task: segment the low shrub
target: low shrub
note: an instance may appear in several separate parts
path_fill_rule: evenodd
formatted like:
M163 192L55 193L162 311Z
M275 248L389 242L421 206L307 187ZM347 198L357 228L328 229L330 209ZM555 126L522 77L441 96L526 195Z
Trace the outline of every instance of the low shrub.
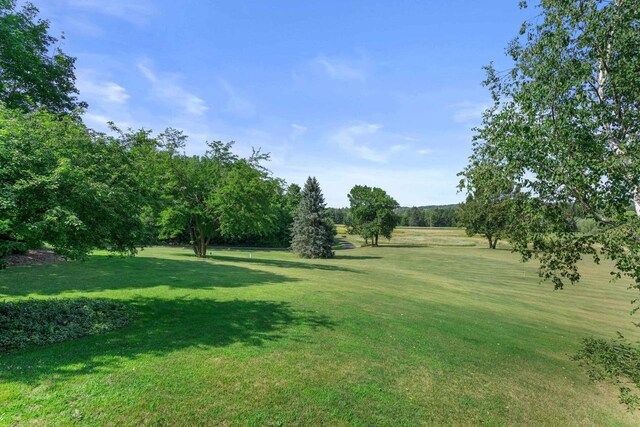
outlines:
M591 380L608 380L619 386L620 392L619 399L631 412L640 406L640 397L638 393L640 389L640 348L630 343L621 336L617 339L611 340L592 338L584 338L581 349L573 358L586 368Z
M126 326L131 318L130 310L123 303L102 299L75 298L69 299L26 300L14 302L0 302L0 352L28 347L65 341L80 337L109 331Z

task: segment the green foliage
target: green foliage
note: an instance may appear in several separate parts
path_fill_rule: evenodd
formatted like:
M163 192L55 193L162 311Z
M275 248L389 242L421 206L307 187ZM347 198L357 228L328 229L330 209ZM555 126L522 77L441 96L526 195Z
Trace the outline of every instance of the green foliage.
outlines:
M498 165L521 186L524 195L518 206L518 226L510 237L512 245L525 259L538 258L541 263L540 276L553 281L559 289L565 281L576 282L581 278L576 263L586 255L592 256L597 263L601 258L613 259L615 276L627 275L640 289L640 239L637 232L640 222L637 216L627 214L628 205L633 201L640 213L640 100L640 20L638 0L595 0L579 1L547 0L540 3L536 21L525 23L519 37L510 44L508 51L515 66L507 73L499 73L491 66L487 67L487 84L495 103L485 114L482 125L477 131L470 168L486 163ZM566 217L566 207L576 205L599 225L590 234L576 233Z
M145 202L144 193L136 177L136 170L128 155L127 148L117 139L93 132L86 128L77 117L70 115L59 117L43 111L24 113L0 105L0 228L0 259L17 246L36 248L47 242L59 254L72 259L81 258L94 248L102 248L121 253L134 253L141 239L142 225L140 214Z
M350 211L351 217L349 225L349 233L361 235L367 242L370 238L372 246L378 246L379 235L390 240L394 229L399 224L399 218L394 211L400 206L397 202L383 190L376 187L372 187L356 185L351 190L348 196L350 203Z
M468 195L466 201L458 210L458 221L460 225L464 226L469 237L479 233L488 239L489 248L496 249L498 240L507 236L517 221L517 216L513 205L519 196L516 186L503 169L495 165L487 164L476 164L460 174L465 177L460 183L459 189L467 189Z
M29 3L18 9L15 0L0 0L0 102L4 102L8 107L28 111L38 108L44 108L53 113L67 113L79 108L86 108L86 103L78 102L76 95L78 91L75 85L74 65L75 59L65 54L58 48L52 49L58 40L48 34L49 22L37 18L38 9Z
M264 236L274 232L276 217L273 201L280 189L280 181L270 178L269 173L257 166L257 159L237 160L224 176L221 187L214 197L220 224L220 234L225 237L238 238L253 236Z
M0 352L28 347L65 341L84 336L106 332L126 326L132 317L129 310L124 304L104 299L75 298L73 299L63 299L29 300L0 302Z
M597 221L592 218L579 218L576 222L577 231L584 234L592 234L597 233L599 227Z
M336 224L347 224L350 220L350 213L348 208L327 208L327 214L332 220Z
M586 368L590 378L595 381L609 380L620 387L619 401L626 406L631 412L640 407L640 348L630 343L621 336L619 338L614 340L609 340L594 338L585 338L582 343L582 348L573 358Z
M154 194L150 209L149 220L155 222L159 239L187 239L198 257L205 257L209 244L217 238L240 241L267 236L275 232L278 223L281 189L281 181L273 178L268 171L259 163L269 157L256 151L249 158L241 159L232 152L233 143L209 142L205 155L191 156L184 153L186 138L180 131L169 129L154 139L148 134L133 133L123 134L122 138L129 141L141 140L150 142L138 145L141 157L140 168L143 172L144 181Z
M426 209L424 213L425 219L425 225L431 227L454 227L458 226L456 217L459 206L453 207L438 207L430 209Z
M330 258L334 256L332 248L335 232L335 227L332 221L328 217L326 212L324 199L318 182L315 178L309 177L306 182L303 190L292 228L292 241L291 248L293 252L304 258Z

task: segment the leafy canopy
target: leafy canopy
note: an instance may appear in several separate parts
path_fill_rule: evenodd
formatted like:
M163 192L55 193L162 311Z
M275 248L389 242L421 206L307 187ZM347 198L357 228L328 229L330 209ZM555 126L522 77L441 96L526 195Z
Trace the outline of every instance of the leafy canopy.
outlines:
M53 113L67 113L78 108L86 108L86 103L77 101L78 91L76 87L74 70L75 58L68 56L54 45L59 41L48 33L50 23L37 17L38 9L28 2L19 10L16 0L0 0L0 101L5 103L7 107L28 111L38 108L44 108Z
M495 250L498 240L507 237L515 224L514 204L519 193L512 180L508 177L503 169L491 164L477 164L461 173L465 177L460 181L459 189L466 189L468 194L465 202L460 207L457 212L459 224L465 227L466 233L470 236L480 234L487 238L489 247Z
M393 211L399 207L399 203L380 188L356 185L352 189L348 195L351 215L350 232L361 235L367 242L370 238L372 245L377 246L380 235L390 240L393 231L399 222L399 218Z
M69 258L80 258L96 247L121 252L135 253L142 229L140 213L145 201L145 194L136 177L136 170L128 154L128 148L117 139L88 130L78 118L71 115L60 117L41 110L26 114L0 105L0 260L18 246L25 248L36 248L47 242L57 252Z
M526 259L534 257L541 259L541 276L562 287L565 280L576 282L580 277L576 263L586 254L598 261L603 257L611 259L617 268L612 272L615 276L628 275L640 290L640 219L640 120L640 2L636 0L583 0L579 1L543 0L539 6L540 14L535 21L524 24L519 37L509 45L508 52L513 61L513 69L502 73L489 66L486 81L494 100L476 134L470 170L487 163L497 165L515 180L526 196L518 207L518 226L511 238L515 248ZM567 206L577 206L599 225L589 234L575 233L567 224ZM635 203L636 213L628 211Z

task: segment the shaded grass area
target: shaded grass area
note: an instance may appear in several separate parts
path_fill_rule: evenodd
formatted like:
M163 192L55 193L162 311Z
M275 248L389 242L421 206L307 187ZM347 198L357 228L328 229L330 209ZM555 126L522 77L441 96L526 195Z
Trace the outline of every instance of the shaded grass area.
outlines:
M127 329L0 356L0 424L161 425L434 425L637 425L640 420L618 404L616 387L591 383L572 357L584 336L612 336L618 329L630 338L638 335L628 315L632 295L622 283L610 285L606 269L585 264L584 284L554 293L551 285L538 283L535 265L520 264L515 254L476 247L441 247L411 248L362 248L341 252L332 260L301 260L286 252L214 251L211 260L196 260L182 249L150 248L134 259L94 255L86 262L15 268L0 273L0 296L9 299L68 297L107 298L131 305L137 316Z

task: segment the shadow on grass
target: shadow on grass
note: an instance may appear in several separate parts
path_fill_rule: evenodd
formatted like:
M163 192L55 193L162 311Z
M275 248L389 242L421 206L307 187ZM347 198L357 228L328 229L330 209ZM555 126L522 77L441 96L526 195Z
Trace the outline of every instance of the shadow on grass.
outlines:
M353 269L327 264L321 264L309 262L302 262L256 258L247 258L233 257L221 255L212 255L207 258L217 260L228 262L239 262L262 265L283 268L293 268L313 270L334 271L357 273L361 273L361 272Z
M302 340L317 328L332 328L336 325L326 316L312 312L297 310L286 302L232 300L222 301L203 299L163 299L147 298L131 301L135 313L133 323L125 329L58 344L27 349L0 355L0 381L16 381L36 385L42 378L57 379L96 372L115 371L127 360L149 355L161 355L187 348L209 349L240 343L250 346L262 346L267 342L285 338Z
M429 242L431 243L402 244L396 244L392 243L386 244L381 244L378 248L403 248L414 249L435 248L442 247L461 248L465 248L476 247L475 243L467 244L448 244Z
M334 255L333 259L344 260L373 260L382 259L382 257L380 256L376 256L354 255L345 255L337 254L335 255Z
M124 257L92 256L85 262L73 262L34 267L21 267L0 272L0 296L55 295L67 292L93 292L113 290L141 289L162 286L177 289L203 289L230 288L277 284L297 281L298 279L279 274L234 265L222 264L197 259L187 260L178 260L144 257Z

